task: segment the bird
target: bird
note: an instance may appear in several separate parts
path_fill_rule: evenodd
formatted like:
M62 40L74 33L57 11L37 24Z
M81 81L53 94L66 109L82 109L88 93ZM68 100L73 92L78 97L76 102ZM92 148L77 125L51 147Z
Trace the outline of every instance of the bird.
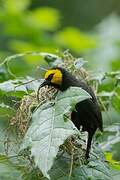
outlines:
M79 102L75 105L75 109L71 112L71 120L79 131L82 126L82 131L87 131L88 135L87 142L87 146L85 154L85 158L87 159L91 156L89 156L91 147L92 140L95 133L98 128L102 133L103 131L103 124L102 115L99 104L94 92L90 86L85 82L82 80L77 78L70 72L64 68L60 67L53 67L55 68L48 69L45 74L43 83L40 85L39 89L44 86L51 86L63 92L67 90L68 88L73 87L79 87L86 91L86 92L90 94L91 98L89 98L80 102Z

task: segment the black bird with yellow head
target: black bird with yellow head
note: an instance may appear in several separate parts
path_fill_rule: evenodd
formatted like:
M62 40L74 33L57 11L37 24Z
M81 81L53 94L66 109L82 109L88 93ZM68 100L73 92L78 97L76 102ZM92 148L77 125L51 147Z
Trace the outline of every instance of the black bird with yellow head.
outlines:
M82 130L88 132L88 139L87 144L86 155L85 153L86 158L89 158L89 154L91 146L92 139L95 132L98 128L102 131L103 131L102 115L101 114L100 108L98 104L97 99L91 87L89 87L86 83L79 79L78 79L73 75L65 69L60 67L55 67L57 68L49 69L45 74L45 78L44 82L40 85L40 88L46 85L51 86L58 89L58 90L63 91L67 90L68 88L72 86L79 87L83 89L88 92L91 96L92 97L76 104L75 108L76 109L72 111L71 115L71 119L74 124L77 128L79 131L81 126L82 128Z

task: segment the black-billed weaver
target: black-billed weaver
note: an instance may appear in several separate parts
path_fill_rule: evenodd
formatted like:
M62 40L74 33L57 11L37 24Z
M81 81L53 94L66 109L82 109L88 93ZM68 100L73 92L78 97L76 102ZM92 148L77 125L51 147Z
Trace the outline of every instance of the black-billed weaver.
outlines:
M86 131L88 132L88 136L87 147L85 157L88 158L89 158L89 154L91 146L92 139L94 134L98 127L101 130L99 131L103 131L102 115L101 114L100 107L99 107L97 99L91 87L86 84L86 83L79 79L78 79L73 75L65 69L60 67L56 67L56 68L49 69L45 74L45 78L44 82L40 85L40 88L46 85L51 86L58 89L58 90L63 91L67 90L68 88L72 86L79 87L83 89L88 92L91 96L91 98L84 100L83 101L76 104L75 108L76 109L72 111L71 115L71 119L74 124L77 128L79 131L81 126L82 126L82 131Z

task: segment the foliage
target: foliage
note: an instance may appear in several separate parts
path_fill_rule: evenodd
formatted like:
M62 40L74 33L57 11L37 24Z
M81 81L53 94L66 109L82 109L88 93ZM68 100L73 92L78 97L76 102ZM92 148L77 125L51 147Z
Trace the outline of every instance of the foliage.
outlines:
M0 83L1 94L1 117L7 121L9 125L9 131L3 133L3 137L7 138L5 141L3 138L3 142L6 141L5 146L2 145L3 148L1 152L2 159L1 161L1 165L10 158L11 163L13 163L14 172L16 172L16 176L22 179L34 178L38 179L44 176L52 179L56 178L65 179L77 179L81 178L86 179L95 179L100 176L103 179L112 179L112 172L106 163L102 152L98 149L97 145L93 148L89 162L84 159L84 150L86 135L77 132L75 127L69 119L70 113L77 102L90 97L87 93L81 89L77 88L71 88L65 92L54 92L48 99L47 94L52 90L44 90L39 92L40 103L39 106L34 92L37 92L40 83L39 79L35 81L30 77L19 79L14 76L14 80L8 80L6 79ZM115 108L112 97L116 96L116 83L110 93L103 91L102 82L104 78L112 78L117 81L119 75L119 71L104 74L101 77L101 74L95 77L84 72L82 66L84 63L82 59L76 59L67 52L58 56L46 53L35 53L29 53L32 55L38 55L46 60L51 66L59 60L62 66L73 72L76 76L85 78L96 90L99 90L98 96L104 111L111 106ZM4 67L4 63L8 62L6 68L9 68L9 72L11 72L9 65L9 62L20 56L25 56L26 53L9 57L1 64L1 68ZM105 141L101 143L101 147L105 150L108 143L106 143L107 137L103 136ZM9 164L3 168L8 169L8 174L12 179L12 174L10 174L12 166L9 169ZM114 171L119 171L119 166L110 166L116 170ZM106 96L111 98L108 106L107 104ZM111 164L117 161L112 161L106 157L108 162ZM113 140L113 144L119 141L119 135L117 132L118 141ZM105 132L112 130L106 127ZM7 172L5 175L3 170L3 177L7 177ZM8 153L4 158L4 151ZM115 128L113 124L113 132ZM23 140L24 133L25 135L24 140ZM32 116L32 122L30 121ZM70 135L72 135L72 140L70 136ZM97 88L99 84L99 89ZM21 146L22 139L23 141Z
M0 133L1 137L0 146L0 178L3 179L26 179L44 179L43 175L34 163L35 163L27 151L19 155L20 145L27 130L34 125L34 115L37 113L36 108L38 101L36 97L36 93L40 83L42 82L41 78L46 68L56 65L62 65L79 78L83 78L87 83L92 85L99 99L102 111L104 122L104 132L102 136L96 134L95 140L99 145L95 144L92 150L90 162L87 165L84 159L84 149L86 137L81 133L79 137L74 136L77 141L74 145L77 151L75 151L75 156L77 156L77 164L72 155L73 149L71 145L71 139L68 139L68 142L59 147L59 151L54 154L54 164L51 159L50 171L46 170L52 179L80 179L96 179L100 176L104 179L120 179L120 158L119 154L120 148L120 123L119 121L120 111L120 55L119 51L120 45L120 36L119 32L120 26L120 21L119 17L113 14L105 19L93 30L89 32L84 32L72 25L64 27L63 15L59 10L49 6L36 6L32 0L27 0L21 1L11 0L0 1L0 25L1 29L0 38L0 55L1 59L0 70ZM52 94L50 89L43 89L40 93L41 100L38 109L40 111L44 103L51 102ZM67 50L64 54L60 51L69 48L74 55L83 56L83 59L79 58L77 59L71 56ZM66 124L71 109L67 108L63 117ZM99 148L105 153L105 159L99 150ZM83 65L91 71L86 72L83 68ZM48 92L50 96L45 99L44 98ZM32 136L30 130L27 132ZM85 17L80 17L84 21ZM33 117L33 120L31 124L31 117ZM55 105L51 106L54 110ZM29 148L29 152L33 149ZM54 52L54 55L49 54ZM47 53L40 53L42 52L49 52ZM32 148L34 147L32 142ZM63 151L65 153L61 155ZM81 143L83 147L81 148Z
M76 133L73 129L73 125L71 121L69 121L69 117L67 121L68 122L64 121L64 117L66 113L67 108L68 110L74 108L74 107L76 103L84 100L85 99L90 97L88 93L87 94L84 90L77 88L72 88L63 93L59 93L55 99L55 101L44 104L37 109L33 114L32 118L33 122L27 132L25 136L24 142L22 148L23 149L28 148L26 147L31 147L31 155L34 156L36 166L38 166L44 175L45 176L49 178L48 173L47 175L48 170L50 170L53 163L53 161L56 156L59 149L59 146L63 144L66 139L71 135L75 134Z
M1 6L0 11L0 24L1 28L0 41L0 49L1 47L0 56L4 57L7 55L26 52L29 51L42 51L56 53L61 50L65 48L70 48L76 53L82 52L86 50L93 49L96 47L96 38L87 33L81 32L77 28L73 27L61 28L61 15L58 10L51 7L39 7L32 9L29 8L32 3L31 0L27 0L19 2L17 2L14 0L9 0L0 2ZM34 71L36 71L36 65L42 64L42 66L47 66L46 62L38 56L34 56L26 55L26 56L18 58L10 63L11 68L15 75L22 76L26 73L31 75L31 74L35 75Z

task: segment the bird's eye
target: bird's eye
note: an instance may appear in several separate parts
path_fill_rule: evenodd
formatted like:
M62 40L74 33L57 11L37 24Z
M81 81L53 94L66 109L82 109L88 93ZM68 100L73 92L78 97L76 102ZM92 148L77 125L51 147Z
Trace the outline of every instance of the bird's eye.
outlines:
M53 77L54 73L52 74L50 74L47 79L49 81L51 81Z

